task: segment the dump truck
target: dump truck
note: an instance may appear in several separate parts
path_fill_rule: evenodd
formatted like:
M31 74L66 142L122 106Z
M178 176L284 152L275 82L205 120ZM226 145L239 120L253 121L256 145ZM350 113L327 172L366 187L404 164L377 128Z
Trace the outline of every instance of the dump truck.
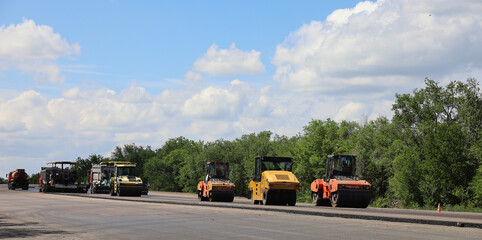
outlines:
M140 177L136 176L136 164L129 162L114 162L113 165L114 168L113 175L110 180L110 185L109 194L112 196L141 196L142 192L144 189L143 182Z
M219 201L232 202L234 199L235 184L229 181L229 164L225 162L212 162L208 161L206 165L206 176L204 180L199 182L197 186L198 199L201 201Z
M329 155L325 161L326 169L326 173L324 178L314 180L311 184L312 201L313 205L318 206L325 205L323 206L344 207L351 207L366 208L369 204L371 184L364 180L360 180L356 175L356 156L352 155Z
M249 188L251 192L251 197L253 204L274 205L285 205L294 206L296 203L296 194L300 187L300 183L296 177L292 172L293 159L289 157L255 157L255 170L254 175L249 184Z
M7 174L8 185L8 189L11 190L15 190L16 188L20 188L23 190L28 190L29 187L28 176L24 169L17 169L14 171L12 171Z
M77 162L60 161L46 163L52 166L48 167L42 167L39 176L39 192L80 192L85 193L88 189L85 184L81 184L78 180L77 172L72 170L71 167L75 165Z
M109 193L110 187L110 181L109 181L114 174L114 162L103 162L99 164L93 164L89 175L90 191L92 194L103 193Z

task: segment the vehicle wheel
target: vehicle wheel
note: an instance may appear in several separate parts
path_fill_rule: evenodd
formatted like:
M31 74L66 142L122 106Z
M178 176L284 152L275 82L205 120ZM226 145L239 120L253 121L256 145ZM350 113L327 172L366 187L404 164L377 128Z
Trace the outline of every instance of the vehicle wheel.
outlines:
M315 206L320 206L321 204L321 200L318 199L318 192L312 192L312 204Z
M340 204L339 196L338 192L333 192L330 197L331 205L334 207L336 207L340 205L339 202Z
M118 197L122 196L122 194L120 189L118 186L117 191L117 196L120 196Z
M263 196L262 205L271 205L271 201L270 197L271 197L269 193L266 190L263 192Z
M28 190L28 187L24 188L21 189L23 190Z
M211 192L213 191L209 192L209 201L212 202L215 200L213 192Z
M230 194L229 198L228 196L227 198L227 202L233 202L234 198L234 191L231 196Z
M15 190L16 188L15 187L11 187L11 190Z
M198 190L197 192L198 194L197 193L198 196L198 200L202 201L203 197L202 196L202 192Z

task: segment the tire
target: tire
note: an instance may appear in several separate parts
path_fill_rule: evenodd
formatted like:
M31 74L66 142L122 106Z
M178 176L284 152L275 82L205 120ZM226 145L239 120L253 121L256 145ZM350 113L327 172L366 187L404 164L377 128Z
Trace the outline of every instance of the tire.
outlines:
M122 196L122 194L120 188L121 187L117 187L117 192L116 192L118 197Z
M273 204L270 202L272 202L270 198L271 197L269 193L267 193L269 192L265 190L263 193L263 200L261 201L262 203L262 205L269 205Z
M312 192L312 204L315 206L320 206L321 204L321 202L318 198L318 192Z
M213 192L211 190L209 193L209 201L211 202L215 201L215 197Z
M340 201L339 194L338 192L334 192L332 193L331 194L330 199L332 207L339 207L340 205Z

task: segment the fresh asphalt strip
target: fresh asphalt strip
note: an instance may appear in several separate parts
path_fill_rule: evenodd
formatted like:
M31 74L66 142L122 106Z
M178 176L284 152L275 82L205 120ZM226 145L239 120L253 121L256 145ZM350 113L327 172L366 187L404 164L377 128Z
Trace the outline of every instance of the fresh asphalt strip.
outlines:
M222 202L217 202L213 204L209 202L180 202L169 200L154 200L134 198L114 197L105 197L98 195L93 196L90 194L80 194L58 193L48 193L51 194L69 196L90 198L112 200L134 202L152 203L171 204L177 205L200 206L206 207L229 208L251 210L277 212L305 215L321 216L326 217L334 217L356 219L371 220L393 222L409 223L433 225L447 226L464 227L477 228L482 229L482 224L480 223L463 222L426 219L405 218L382 216L364 215L341 213L332 213L295 209L290 209L278 208L274 205L267 208L256 207L247 205L246 206L242 206L231 204L222 204Z

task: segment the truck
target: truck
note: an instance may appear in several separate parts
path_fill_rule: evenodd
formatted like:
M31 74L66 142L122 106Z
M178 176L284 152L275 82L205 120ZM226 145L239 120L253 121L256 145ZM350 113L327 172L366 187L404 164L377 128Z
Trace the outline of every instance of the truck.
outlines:
M12 171L7 174L8 188L10 190L15 190L16 188L20 188L23 190L28 190L29 187L28 176L24 169L17 169L14 171Z
M366 208L369 205L371 184L364 180L360 180L356 174L356 156L352 155L329 155L325 161L326 173L323 179L316 179L311 183L312 205L317 206L348 207Z
M136 174L136 164L129 162L114 162L113 167L114 169L113 174L109 182L110 187L109 190L109 194L112 196L141 196L144 189L143 181Z
M109 193L110 188L109 181L114 174L114 162L102 162L99 164L93 164L89 174L90 192L91 194L104 193Z
M234 200L235 184L229 181L229 163L223 162L212 162L208 161L206 165L206 176L204 180L199 182L197 186L198 199L201 201L220 201L231 202Z
M300 187L300 183L296 177L292 172L293 159L290 157L270 157L264 156L264 157L255 157L255 169L253 178L249 181L249 189L251 193L251 197L253 204L272 205L283 205L294 206L296 203L296 194Z
M77 172L70 167L75 166L76 162L63 161L58 161L54 162L49 162L46 164L51 166L49 167L42 167L39 176L39 192L73 192L86 193L88 189L86 185L78 182Z

